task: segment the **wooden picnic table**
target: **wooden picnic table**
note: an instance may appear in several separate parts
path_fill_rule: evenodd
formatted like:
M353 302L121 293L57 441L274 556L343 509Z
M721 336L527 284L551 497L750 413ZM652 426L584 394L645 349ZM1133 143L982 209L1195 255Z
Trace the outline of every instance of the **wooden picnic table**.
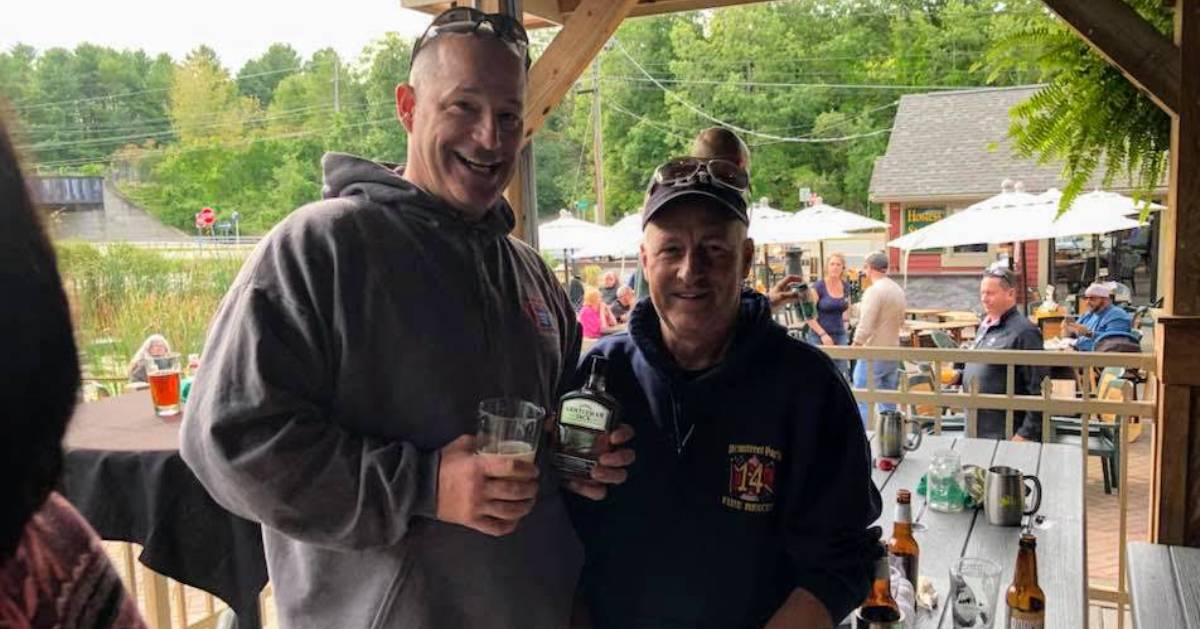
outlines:
M904 324L904 329L910 331L910 344L914 347L919 347L918 337L921 332L936 330L946 330L956 342L961 343L963 339L963 329L974 329L978 323L964 320L960 321L936 322L920 320L906 320Z
M891 471L873 470L873 478L883 497L884 511L876 524L883 527L885 539L891 535L896 492L906 488L914 493L914 518L919 512L924 499L915 495L919 479L926 472L935 453L948 448L958 452L964 465L971 464L986 468L1003 464L1040 477L1045 493L1038 515L1044 517L1036 525L1039 582L1047 597L1046 627L1085 627L1087 620L1083 503L1084 482L1082 452L1078 446L926 435L920 448L910 453ZM1004 627L1008 616L1003 594L1013 577L1021 528L990 526L982 510L950 514L926 509L920 520L927 528L914 532L921 550L920 565L921 575L932 580L939 595L939 608L932 613L918 610L917 629L952 629L953 624L947 609L950 564L959 557L984 557L997 562L1003 569L994 627ZM872 450L877 452L877 440L872 436ZM1184 625L1142 625L1148 627Z
M937 318L942 322L970 322L974 325L980 324L980 317L975 313L968 311L955 311L951 310L938 313Z
M941 314L947 311L946 309L934 308L906 308L905 313L907 319L914 320L928 319L935 320Z
M1138 629L1154 629L1170 627L1200 627L1200 549L1135 542L1127 547L1127 567L1134 625Z

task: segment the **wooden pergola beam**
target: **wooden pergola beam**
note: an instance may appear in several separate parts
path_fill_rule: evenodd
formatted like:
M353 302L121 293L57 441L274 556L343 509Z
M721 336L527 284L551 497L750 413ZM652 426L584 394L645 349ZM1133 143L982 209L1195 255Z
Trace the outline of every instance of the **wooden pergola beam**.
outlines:
M560 101L625 18L637 0L583 0L566 20L565 25L530 70L525 111L525 137L527 141L540 128L552 110Z
M1167 113L1174 114L1180 110L1180 50L1171 41L1140 16L1134 9L1121 0L1043 0L1044 4L1065 21L1069 27L1092 46Z
M761 2L764 0L640 0L629 12L628 17L637 17L687 11L724 7ZM559 0L560 13L566 18L581 4L581 0Z

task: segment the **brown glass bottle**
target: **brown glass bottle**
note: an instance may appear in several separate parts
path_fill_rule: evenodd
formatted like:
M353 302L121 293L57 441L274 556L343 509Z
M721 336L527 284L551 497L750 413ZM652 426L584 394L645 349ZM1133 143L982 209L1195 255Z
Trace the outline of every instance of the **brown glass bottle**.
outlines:
M911 493L907 490L902 489L897 492L894 526L892 535L888 542L888 549L891 565L897 567L912 584L915 592L918 582L920 548L913 534L911 510Z
M590 374L582 389L566 393L560 400L558 417L556 450L553 458L555 467L566 477L590 478L591 470L597 465L599 457L609 449L608 435L617 425L620 413L620 405L606 390L606 376L607 360L600 356L593 356L589 364Z
M1007 629L1044 629L1046 596L1038 584L1037 574L1036 537L1030 533L1024 533L1021 538L1013 581L1007 591L1006 600L1008 611Z
M885 551L883 555L877 562L871 590L867 598L860 607L859 615L862 620L871 623L881 623L896 622L900 620L902 616L898 605L891 593L890 564L888 555Z

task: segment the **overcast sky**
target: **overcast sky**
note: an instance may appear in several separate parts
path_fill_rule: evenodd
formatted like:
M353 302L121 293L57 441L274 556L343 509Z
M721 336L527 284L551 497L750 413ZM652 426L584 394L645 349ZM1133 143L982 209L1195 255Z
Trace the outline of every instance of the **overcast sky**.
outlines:
M392 30L409 38L421 34L430 17L400 7L400 0L209 0L186 2L178 0L4 0L0 25L0 49L7 50L17 43L25 43L42 50L55 46L70 47L86 42L118 48L143 49L150 53L166 52L177 60L199 45L206 44L215 49L224 65L235 73L245 61L261 54L273 42L289 43L305 58L320 48L333 46L344 59L355 60L365 45Z

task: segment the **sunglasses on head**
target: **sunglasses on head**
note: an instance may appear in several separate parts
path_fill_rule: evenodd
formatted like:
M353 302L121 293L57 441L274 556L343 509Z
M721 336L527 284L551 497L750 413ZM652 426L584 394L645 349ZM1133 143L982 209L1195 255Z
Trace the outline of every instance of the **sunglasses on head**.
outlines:
M448 10L438 15L414 45L409 64L414 62L422 48L429 42L444 34L457 33L494 36L524 60L526 70L531 62L528 52L529 42L527 32L519 21L508 15L497 13L486 13L470 7L456 7Z
M750 185L748 173L731 161L718 158L710 158L683 157L671 160L659 166L654 172L654 183L671 187L685 187L699 183L720 186L731 189L743 195L747 193Z

